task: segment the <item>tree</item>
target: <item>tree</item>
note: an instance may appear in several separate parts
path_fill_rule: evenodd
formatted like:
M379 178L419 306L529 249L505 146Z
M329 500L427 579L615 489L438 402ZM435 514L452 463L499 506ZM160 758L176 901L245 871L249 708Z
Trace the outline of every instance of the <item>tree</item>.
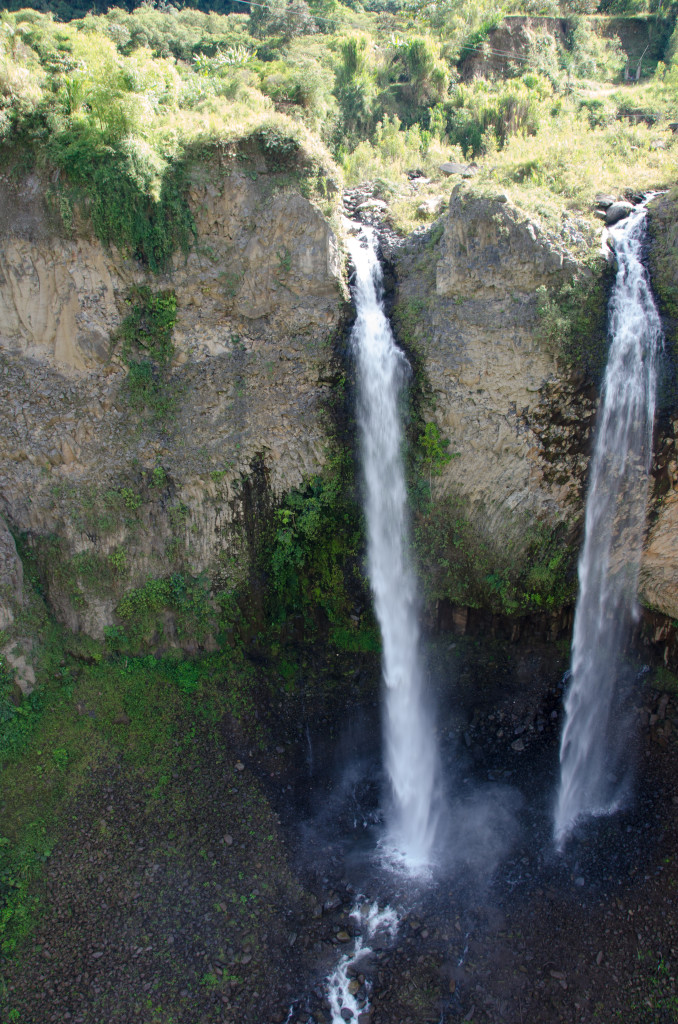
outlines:
M265 5L250 8L250 29L252 34L260 37L268 35L281 36L287 41L297 36L311 34L317 32L317 26L306 0L266 0Z

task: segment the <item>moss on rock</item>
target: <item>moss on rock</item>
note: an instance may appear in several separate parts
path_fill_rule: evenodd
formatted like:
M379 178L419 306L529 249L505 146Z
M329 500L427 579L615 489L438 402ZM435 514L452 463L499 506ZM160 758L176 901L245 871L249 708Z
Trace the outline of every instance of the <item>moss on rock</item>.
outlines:
M673 188L650 204L648 222L650 238L649 259L653 288L658 299L666 336L666 356L660 377L659 407L665 409L672 410L678 407L678 195L678 186Z

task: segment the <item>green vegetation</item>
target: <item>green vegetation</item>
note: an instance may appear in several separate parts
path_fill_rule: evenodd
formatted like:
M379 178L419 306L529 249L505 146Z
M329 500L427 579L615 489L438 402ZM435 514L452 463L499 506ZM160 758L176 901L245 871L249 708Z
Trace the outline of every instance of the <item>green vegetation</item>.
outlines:
M414 540L423 591L428 601L444 599L458 605L487 608L497 613L513 616L539 611L557 610L573 602L576 595L575 549L567 543L562 526L554 528L539 523L527 529L520 521L504 522L500 539L491 533L487 516L487 528L483 529L483 515L475 509L473 523L468 517L463 500L448 496L426 504L416 515Z
M272 621L280 626L289 618L300 615L312 632L316 626L329 627L331 641L343 650L374 650L378 643L373 623L369 622L364 633L348 618L354 604L362 599L365 586L360 559L363 544L362 517L353 498L352 462L347 452L338 452L328 463L322 474L312 478L304 488L290 493L276 512L270 538L264 549L262 565L268 581L269 604Z
M0 26L0 130L4 169L17 176L32 168L49 177L52 205L65 233L88 226L106 245L114 244L156 272L166 268L173 253L188 250L194 239L194 225L187 198L192 166L227 150L234 159L237 148L246 159L261 151L275 164L300 167L317 179L319 168L331 174L331 159L303 125L279 112L241 58L253 55L243 42L252 42L245 16L204 15L194 11L157 11L148 6L130 14L120 9L65 24L30 10L4 15Z
M201 644L218 625L217 610L209 598L209 582L203 577L191 578L175 572L170 578L150 578L145 585L128 591L116 606L116 615L122 624L122 628L112 627L107 634L107 643L110 649L138 651L149 644L158 645L164 634L163 613L171 611L174 631L179 642Z
M428 472L429 496L431 501L433 499L432 486L432 477L440 475L445 467L457 453L451 454L448 450L450 442L441 435L438 426L433 422L427 422L419 439L422 465L425 473Z
M171 377L171 364L174 354L172 334L176 318L176 297L173 291L168 290L154 293L146 286L132 288L127 300L132 309L122 322L114 340L122 339L121 355L128 368L128 376L125 382L125 392L128 403L135 412L157 423L167 419L174 411L177 400L177 389Z
M636 956L637 962L635 973L640 980L640 987L643 997L635 999L628 1008L632 1020L638 1024L661 1024L665 1021L675 1021L678 1015L678 997L675 991L675 985L672 975L672 964L660 951L638 949ZM620 1021L623 1015L618 1012L616 1016Z
M678 694L678 676L664 666L660 666L655 669L652 684L658 690L673 694Z
M195 237L188 195L195 167L219 152L256 176L256 155L303 178L308 194L321 199L337 172L330 151L349 181L381 177L397 205L413 198L405 172L419 168L431 178L430 190L439 193L453 187L439 173L443 159L479 161L474 188L508 190L517 203L559 230L563 204L589 220L595 191L666 186L675 174L675 139L665 128L675 113L678 65L674 2L645 15L649 41L639 84L624 83L630 63L613 31L618 23L594 14L589 3L506 3L499 11L478 0L432 4L395 0L354 9L332 0L271 0L247 13L216 14L144 4L130 12L118 8L65 23L31 10L3 14L0 29L0 135L5 169L19 176L32 166L49 177L54 212L67 233L88 224L104 243L117 245L153 270L166 268L173 253L186 252ZM526 13L568 17L566 36L550 34L544 26L528 30L529 45L497 71L488 37L505 16ZM468 60L488 59L467 76ZM606 15L616 13L615 4L600 4Z
M601 382L607 359L607 291L611 281L611 272L601 258L593 265L591 276L578 278L566 283L556 292L550 292L542 285L537 291L537 305L539 316L539 338L556 354L561 356L567 364L579 371L597 385Z
M143 503L143 496L130 486L102 488L95 486L76 487L70 483L53 487L55 507L60 502L64 502L68 509L74 528L87 534L104 535L110 533L123 526L131 530L138 526L140 519L140 510ZM43 542L39 540L35 542L40 549Z
M63 634L52 648L61 654L59 671L45 678L41 690L17 706L8 699L5 674L0 680L0 753L3 775L3 792L13 797L4 803L0 841L0 955L8 955L30 931L38 900L34 882L59 835L61 810L87 782L88 773L94 765L119 759L144 776L150 799L176 765L181 765L194 744L197 730L214 729L225 716L251 720L253 671L237 650L189 662L184 656L104 659L102 650L90 665L68 651L71 644Z

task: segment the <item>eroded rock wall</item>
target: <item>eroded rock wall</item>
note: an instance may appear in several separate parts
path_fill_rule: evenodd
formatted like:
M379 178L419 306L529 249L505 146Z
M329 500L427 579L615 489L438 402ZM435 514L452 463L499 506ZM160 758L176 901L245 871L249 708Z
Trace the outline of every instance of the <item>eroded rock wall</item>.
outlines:
M398 309L416 320L412 339L421 356L432 394L426 418L433 418L455 454L433 485L438 494L454 492L464 497L471 515L483 517L487 534L499 545L504 531L527 530L533 521L566 522L575 528L582 515L582 490L595 397L540 338L536 296L537 287L556 288L577 273L586 273L576 260L503 196L497 199L476 196L461 187L455 190L437 242L436 234L405 249L397 264L399 286Z
M640 577L640 598L646 606L678 620L678 419L675 415L678 411L678 188L674 188L650 203L648 208L650 241L648 254L653 286L664 324L665 339L659 383L659 422L655 438L654 483L650 497L649 531Z
M18 186L0 181L0 509L15 533L26 533L47 575L49 602L69 628L99 637L116 621L115 609L122 596L152 578L203 575L213 589L237 587L248 579L263 522L276 499L322 469L326 456L333 338L347 316L339 245L326 214L261 160L254 174L225 158L194 169L190 195L197 236L195 247L163 277L152 277L122 252L108 251L89 237L67 237L45 199L45 186L35 177ZM591 274L558 240L548 236L505 196L484 197L463 186L454 191L449 210L428 235L416 235L394 255L398 287L394 317L401 339L421 365L428 390L425 418L435 422L454 456L430 482L435 499L453 496L487 549L520 560L538 528L563 539L572 571L583 518L585 480L598 393L543 339L537 307L537 288L556 293L563 283ZM114 342L131 286L144 285L176 293L175 356L168 379L176 401L160 420L131 407L126 384L128 371ZM675 462L662 439L662 489L653 493L650 537L641 578L642 601L675 618L678 569Z
M47 559L50 601L70 628L99 636L114 622L114 608L123 591L178 569L193 576L204 573L224 587L247 577L252 553L245 520L265 514L265 504L319 471L326 457L327 433L323 410L329 385L333 334L344 315L345 294L337 241L325 214L261 160L250 174L225 158L194 169L189 196L197 230L196 243L187 258L176 256L171 273L159 278L147 275L135 261L88 238L65 238L45 200L44 184L34 177L17 187L0 181L0 433L0 507L16 532L27 533ZM161 421L131 408L125 386L127 369L111 342L128 309L125 299L132 284L176 292L175 356L169 380L177 401Z
M402 340L418 353L431 391L424 418L435 421L455 456L432 482L433 492L439 499L451 494L501 563L502 548L518 560L528 547L536 524L556 531L571 548L572 574L583 522L587 470L598 398L598 389L572 368L556 344L544 341L537 304L538 288L556 294L566 281L586 281L595 270L581 263L558 240L548 236L504 196L489 198L460 185L453 193L449 209L429 235L416 237L396 258L398 289L396 312ZM655 482L648 496L648 537L640 578L640 600L647 606L675 619L678 615L678 522L676 453L675 392L675 299L678 283L675 249L676 195L672 192L652 205L650 222L653 239L650 262L669 333L662 366L663 401L653 471Z

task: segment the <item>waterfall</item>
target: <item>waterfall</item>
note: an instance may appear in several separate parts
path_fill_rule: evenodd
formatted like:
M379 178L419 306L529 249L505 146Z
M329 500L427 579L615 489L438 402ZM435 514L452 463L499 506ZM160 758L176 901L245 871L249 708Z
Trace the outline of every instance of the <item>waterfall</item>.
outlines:
M644 531L648 476L651 461L656 382L656 358L661 342L661 325L642 258L646 212L642 207L611 231L619 268L609 306L610 348L602 392L585 514L585 539L579 563L579 590L575 612L570 683L565 702L565 721L560 750L561 775L556 807L554 836L561 849L576 822L586 817L611 813L619 806L623 793L623 748L627 735L620 725L615 699L622 655L634 610Z
M376 614L381 629L383 654L385 763L393 796L387 816L388 832L384 846L387 858L414 874L429 866L437 819L438 757L432 725L423 698L415 581L409 555L407 496L402 455L403 440L399 412L400 392L410 366L396 344L382 305L382 279L374 231L365 228L348 242L355 269L353 293L357 316L351 337L357 364L359 427L360 431L368 541L368 567Z

